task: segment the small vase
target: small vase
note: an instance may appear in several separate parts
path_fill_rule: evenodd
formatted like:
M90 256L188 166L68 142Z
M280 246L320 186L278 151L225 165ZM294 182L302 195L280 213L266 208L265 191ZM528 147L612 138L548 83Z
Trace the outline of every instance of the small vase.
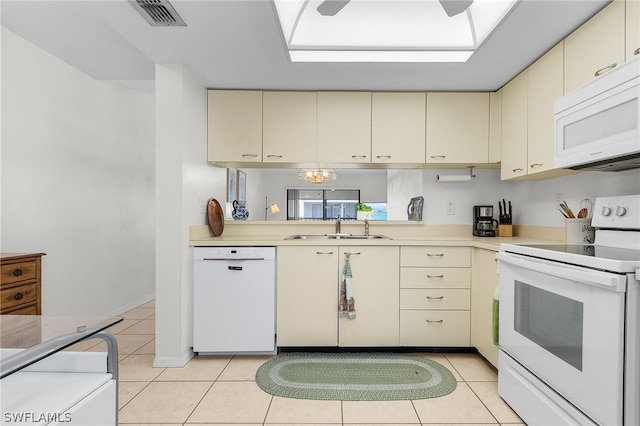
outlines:
M232 215L233 219L238 220L244 220L248 219L249 215L249 212L246 208L246 201L242 201L234 200L233 203L233 208Z

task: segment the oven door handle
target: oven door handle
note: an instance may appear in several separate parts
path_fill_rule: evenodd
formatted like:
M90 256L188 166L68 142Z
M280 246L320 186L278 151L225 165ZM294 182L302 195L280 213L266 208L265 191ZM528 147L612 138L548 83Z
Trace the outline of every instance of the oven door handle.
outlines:
M525 269L582 283L595 286L617 292L626 292L626 276L612 273L569 265L542 259L519 255L511 253L499 252L496 256L501 262Z

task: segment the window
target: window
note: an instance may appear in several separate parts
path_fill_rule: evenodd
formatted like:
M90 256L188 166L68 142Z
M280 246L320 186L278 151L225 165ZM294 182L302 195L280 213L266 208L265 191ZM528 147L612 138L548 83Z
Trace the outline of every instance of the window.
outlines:
M330 189L322 190L308 189L287 189L287 220L336 220L338 216L342 219L357 219L357 205L360 201L360 190Z

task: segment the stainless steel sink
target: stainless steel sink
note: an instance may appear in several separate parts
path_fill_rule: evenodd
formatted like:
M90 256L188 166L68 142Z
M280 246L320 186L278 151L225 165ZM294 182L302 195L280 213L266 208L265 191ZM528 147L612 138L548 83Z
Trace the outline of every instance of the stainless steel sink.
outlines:
M388 237L383 235L363 235L341 234L333 234L311 235L296 234L285 238L287 240L315 240L338 239L352 239L361 240L384 239L392 239Z

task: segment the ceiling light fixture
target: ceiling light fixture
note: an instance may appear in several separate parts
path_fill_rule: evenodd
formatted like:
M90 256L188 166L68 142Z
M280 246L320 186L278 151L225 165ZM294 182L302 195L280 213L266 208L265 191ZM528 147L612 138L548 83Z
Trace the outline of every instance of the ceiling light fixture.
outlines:
M288 50L292 62L465 62L505 18L520 0L309 0L293 1L289 0L273 0Z
M303 180L305 180L313 184L322 184L328 181L337 179L337 175L332 169L318 168L314 168L312 169L303 169L299 172L298 177Z

